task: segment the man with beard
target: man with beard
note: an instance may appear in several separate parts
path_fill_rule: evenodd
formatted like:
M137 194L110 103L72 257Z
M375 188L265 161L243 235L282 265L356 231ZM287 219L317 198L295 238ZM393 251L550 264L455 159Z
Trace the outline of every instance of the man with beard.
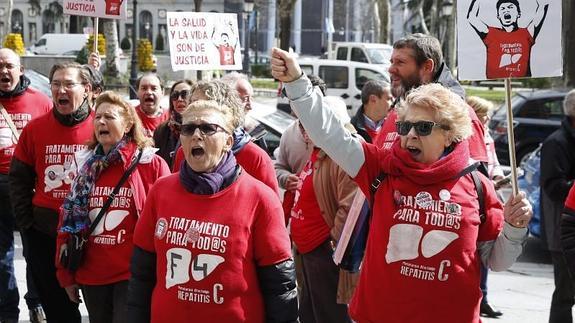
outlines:
M531 76L530 63L530 52L540 31L548 10L549 4L547 3L541 4L542 0L536 0L536 9L534 17L529 21L526 27L520 28L518 25L518 20L521 16L521 11L518 0L498 0L496 4L497 13L497 17L501 24L500 28L487 25L479 16L480 10L480 6L478 0L472 0L468 11L467 18L471 26L476 32L486 46L487 56L486 76L490 79L498 78L521 77L526 77Z
M136 108L138 116L142 122L145 132L148 137L152 138L155 130L158 126L169 118L169 114L168 110L164 110L160 105L160 101L163 95L163 85L159 76L153 73L146 73L138 79L136 85L137 93L140 103Z
M15 226L13 213L9 193L8 175L10 164L20 133L28 122L50 111L52 104L49 98L40 92L30 87L30 81L23 73L23 68L18 55L10 49L0 49L0 110L4 110L0 116L0 204L3 208L0 217L0 322L18 322L19 306L19 295L14 274L13 260L14 252L14 238L13 233ZM40 322L35 319L35 312L41 313L42 309L36 305L31 310L31 322Z
M465 91L453 76L444 62L441 49L441 45L435 37L418 33L406 36L394 43L389 70L392 94L396 99L375 141L376 145L385 149L390 149L393 143L398 136L395 127L397 116L395 107L399 101L404 98L407 92L422 85L430 83L439 83L461 97L465 98ZM471 158L482 163L487 163L487 152L484 140L484 129L482 124L471 107L469 107L469 113L472 120L473 135L468 139ZM486 166L484 170L487 173Z

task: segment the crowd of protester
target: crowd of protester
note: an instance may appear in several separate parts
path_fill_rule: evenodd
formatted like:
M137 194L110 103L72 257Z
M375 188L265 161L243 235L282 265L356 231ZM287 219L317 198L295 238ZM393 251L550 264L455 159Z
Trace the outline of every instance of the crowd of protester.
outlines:
M84 300L91 323L216 321L225 322L427 322L438 316L442 322L480 322L480 315L495 317L503 315L487 302L487 271L508 269L521 253L532 211L523 192L502 201L495 184L504 177L485 126L493 106L489 101L467 96L444 63L438 39L415 33L395 42L391 60L391 83L370 80L362 87L362 106L351 119L341 98L327 96L322 79L303 73L292 53L273 48L271 64L272 75L281 82L296 119L283 134L273 162L265 150L267 146L250 116L254 91L247 76L234 72L212 81L168 80L169 107L160 105L166 84L155 72L141 75L136 85L139 104L134 107L119 94L105 90L98 54L91 54L87 66L74 63L54 64L49 75L52 100L30 87L18 56L9 49L0 49L0 165L0 196L4 210L0 223L0 322L17 322L19 294L14 282L14 228L20 230L27 267L28 302L31 321L74 323L82 321L78 305ZM541 175L557 215L554 223L564 222L565 231L554 235L565 245L565 254L573 253L574 189L563 212L563 205L574 178L572 149L561 149L575 138L575 91L565 100L566 118L561 133L545 142L543 150L567 151L562 169L552 168ZM370 211L368 239L359 273L341 268L331 259L348 219L360 206ZM559 245L554 260L557 286L553 301L570 313L574 298L568 273L573 264L564 258ZM71 265L74 245L84 248L76 266ZM559 317L555 322L565 322L566 312ZM456 295L455 306L445 306ZM565 174L558 183L555 173Z

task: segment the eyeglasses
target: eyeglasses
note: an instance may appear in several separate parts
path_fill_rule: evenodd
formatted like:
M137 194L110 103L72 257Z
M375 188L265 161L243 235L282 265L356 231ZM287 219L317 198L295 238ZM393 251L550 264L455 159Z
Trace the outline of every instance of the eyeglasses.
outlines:
M183 90L181 91L175 91L171 93L170 98L170 99L174 101L179 99L177 98L182 98L183 100L187 100L191 93L191 91L187 90Z
M399 135L403 136L407 136L413 126L418 136L426 136L430 135L434 127L438 127L444 130L449 130L450 128L446 126L430 121L418 121L413 123L408 121L396 121L396 131Z
M0 64L0 70L4 69L5 68L9 70L12 70L20 66L19 64L9 63L5 63L7 64Z
M207 123L195 124L189 123L181 126L181 134L185 136L191 136L195 133L196 129L199 129L201 134L205 136L212 136L217 132L221 132L228 133L224 128L216 124Z
M84 83L76 82L58 82L54 81L50 83L50 86L52 90L58 90L63 87L67 90L72 90L75 86L83 84Z

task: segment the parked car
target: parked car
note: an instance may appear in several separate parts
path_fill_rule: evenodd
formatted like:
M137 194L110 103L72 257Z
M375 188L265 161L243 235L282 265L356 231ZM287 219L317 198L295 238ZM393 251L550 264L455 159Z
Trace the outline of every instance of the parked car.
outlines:
M260 135L264 137L267 145L267 153L273 160L274 156L274 152L279 146L281 136L287 128L296 118L290 114L271 106L253 102L252 105L252 109L247 117L253 119L257 124L255 127L257 133L259 128ZM256 135L254 136L258 137L260 136Z
M339 96L345 100L350 116L354 116L361 104L361 90L364 84L370 80L380 80L388 84L390 81L389 74L386 67L379 65L349 61L320 59L315 58L303 58L298 61L303 72L308 75L316 75L323 79L327 87L327 95L334 96ZM278 108L289 113L291 110L288 99L281 97L281 91L278 91Z
M529 224L529 230L531 234L537 237L541 237L541 222L540 197L540 186L539 182L540 172L540 158L541 144L535 150L526 157L521 165L524 174L518 178L518 182L519 190L525 192L530 203L531 203L533 210L533 216Z
M533 91L519 91L512 99L512 106L514 125L514 130L516 157L517 165L520 165L526 158L532 152L553 132L558 129L564 116L563 109L563 99L568 91L552 90L537 90ZM495 143L496 153L501 164L510 166L509 150L508 146L506 110L505 106L501 106L493 116L489 124L489 128Z
M47 77L42 74L30 69L29 69L24 68L24 75L29 78L31 82L31 86L36 89L47 95L47 96L51 98L52 97L51 92L49 81Z
M41 36L40 38L29 50L35 54L44 55L60 55L72 51L79 51L86 45L89 36L86 34L57 34L49 33Z
M331 59L361 62L373 64L381 64L387 67L390 65L390 60L393 47L387 44L375 43L347 42L333 42L332 44L335 48L331 54Z

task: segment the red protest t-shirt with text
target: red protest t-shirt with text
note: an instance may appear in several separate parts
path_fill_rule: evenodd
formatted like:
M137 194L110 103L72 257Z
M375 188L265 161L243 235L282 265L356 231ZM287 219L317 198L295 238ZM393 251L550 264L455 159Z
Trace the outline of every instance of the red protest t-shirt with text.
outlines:
M47 113L42 116L33 120L24 128L13 156L24 163L34 167L37 177L35 187L35 193L32 201L34 205L58 211L70 188L71 184L77 173L77 165L73 155L78 151L84 149L87 141L93 137L93 112L84 121L71 127L64 126L55 118L53 113Z
M487 78L491 79L515 77L523 77L530 76L530 56L531 48L534 43L534 39L527 28L518 28L512 32L508 32L500 28L488 27L488 31L483 41L487 50L487 59L486 74Z
M140 105L135 108L137 113L137 114L141 121L143 126L145 135L150 138L152 138L155 130L160 124L169 119L169 111L162 108L162 112L159 116L152 117L146 114L142 109Z
M52 103L49 97L35 89L29 87L20 95L4 98L0 98L0 104L2 104L11 118L17 130L21 132L26 125L32 120L50 111L52 107ZM10 127L1 113L0 116L0 174L8 174L10 166L11 159L14 153L17 142Z
M472 108L468 106L469 113L472 123L473 135L467 139L469 145L470 157L477 161L488 163L488 157L487 148L484 139L484 134L485 130L481 122ZM396 131L397 111L393 108L388 114L376 139L373 143L378 147L380 147L386 150L390 150L394 142L399 136Z
M244 171L233 184L223 190L212 195L199 195L190 193L181 185L178 173L159 179L148 195L143 214L137 224L133 244L156 255L156 284L152 294L151 323L172 322L187 322L191 319L200 322L264 322L265 311L256 271L257 267L276 264L291 258L290 241L284 224L281 205L274 192Z
M90 236L85 249L84 260L81 267L75 273L75 281L80 284L89 285L104 285L130 279L130 261L133 249L133 234L138 217L134 201L134 193L127 180L120 189L109 208ZM124 173L122 163L118 162L103 171L98 179L89 199L89 217L93 221Z
M503 210L493 188L485 176L481 175L484 192L487 214L485 223L480 222L478 196L471 176L453 177L465 168L469 155L462 150L467 143L463 142L456 147L454 151L432 165L425 165L415 162L406 162L400 173L396 171L399 166L388 166L394 163L401 164L410 157L408 152L394 153L400 149L398 144L386 152L364 142L365 162L355 179L365 195L369 194L370 185L374 178L383 170L389 173L375 194L373 211L367 245L358 283L350 307L350 313L353 319L359 322L417 323L429 321L429 317L440 317L442 322L460 322L479 323L479 306L482 295L479 287L480 277L480 256L477 250L477 242L495 240L501 231L503 223Z
M295 192L295 204L291 211L291 223L290 228L291 236L297 248L300 253L306 253L310 252L322 244L330 235L330 229L323 217L314 191L313 180L314 164L316 161L320 150L316 147L311 155L310 160L308 161L299 175L302 186Z

